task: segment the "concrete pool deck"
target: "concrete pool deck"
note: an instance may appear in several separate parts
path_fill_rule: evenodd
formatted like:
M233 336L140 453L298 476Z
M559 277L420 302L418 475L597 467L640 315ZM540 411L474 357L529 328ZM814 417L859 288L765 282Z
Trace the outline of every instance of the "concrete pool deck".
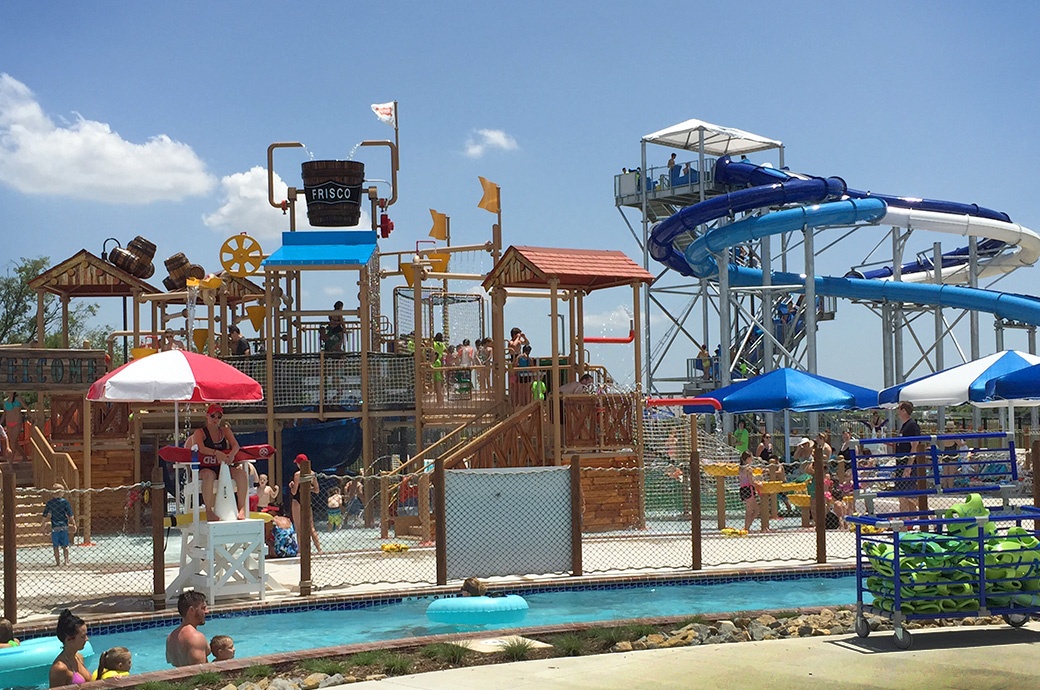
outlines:
M1008 626L970 626L915 630L911 649L904 651L894 648L891 632L876 632L864 640L853 635L791 639L651 650L593 656L561 658L467 668L356 683L338 687L357 690L455 690L461 688L593 690L684 689L693 687L786 690L825 688L866 690L948 688L979 690L1037 687L1040 683L1040 670L1033 661L1040 650L1040 623L1034 621L1017 630Z

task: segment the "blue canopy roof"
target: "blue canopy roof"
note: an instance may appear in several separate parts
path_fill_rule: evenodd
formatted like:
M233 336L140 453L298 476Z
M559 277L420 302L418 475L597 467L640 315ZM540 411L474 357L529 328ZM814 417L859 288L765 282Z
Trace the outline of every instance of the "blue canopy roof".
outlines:
M878 406L878 394L875 390L788 368L782 368L699 396L718 400L722 406L722 411L731 413L750 412L779 412L785 410L797 412L874 408ZM708 406L690 405L683 408L686 413L704 413L714 411Z
M322 267L337 268L359 268L367 265L376 248L376 232L369 230L355 230L351 231L302 231L282 233L282 246L260 264L265 267L288 268Z
M1031 401L1034 405L1040 397L1040 364L1038 364L993 378L985 383L985 397L990 400L1016 401L1020 404Z

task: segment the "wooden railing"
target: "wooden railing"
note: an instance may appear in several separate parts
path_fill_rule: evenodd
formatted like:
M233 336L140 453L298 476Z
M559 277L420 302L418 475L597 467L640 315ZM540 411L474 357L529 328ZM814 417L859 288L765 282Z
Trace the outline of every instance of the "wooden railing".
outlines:
M393 473L400 475L416 472L425 467L428 461L449 454L471 442L474 436L482 436L493 423L502 408L502 403L494 403L470 418L434 443L424 448L418 453L399 466Z
M33 467L33 475L34 485L40 488L50 488L56 484L61 484L68 489L74 490L81 487L80 473L76 464L68 453L54 451L48 440L39 427L34 425L31 432L29 445Z
M486 431L483 435L456 449L450 454L444 456L445 470L464 466L468 468L493 468L542 466L546 464L543 403L533 402L517 411L511 416Z

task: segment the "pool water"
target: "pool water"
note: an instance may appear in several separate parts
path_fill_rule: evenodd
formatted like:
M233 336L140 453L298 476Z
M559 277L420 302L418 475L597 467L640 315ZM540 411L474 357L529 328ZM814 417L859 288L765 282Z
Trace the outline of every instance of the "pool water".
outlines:
M730 581L717 584L690 583L525 593L530 609L521 627L661 616L677 616L745 610L845 605L856 602L855 576L836 577ZM209 638L222 633L234 637L237 657L260 657L256 663L263 663L263 656L273 653L445 633L513 627L518 625L467 627L430 623L424 613L432 598L408 598L395 603L340 610L316 609L286 613L220 617L210 616L201 631ZM165 638L174 625L159 628L91 635L91 643L98 654L112 646L125 646L133 652L133 673L165 669Z

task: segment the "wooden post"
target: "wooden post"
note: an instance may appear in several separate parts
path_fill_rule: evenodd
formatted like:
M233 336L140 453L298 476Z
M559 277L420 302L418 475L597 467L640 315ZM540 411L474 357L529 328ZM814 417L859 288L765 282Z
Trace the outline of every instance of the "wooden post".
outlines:
M165 608L165 567L163 529L166 501L166 495L162 467L157 463L152 470L150 492L150 504L152 508L153 570L153 590L152 600L154 610L161 610Z
M301 577L299 585L301 596L310 596L312 592L311 567L311 553L313 522L311 499L311 483L316 480L311 468L310 460L304 459L299 462L300 474L300 480L298 488L301 507L301 524L298 535L300 550L300 561Z
M719 531L726 527L726 515L725 492L725 477L721 476L715 476L716 486L717 518L717 524Z
M691 450L689 464L689 468L691 519L692 570L700 570L702 566L702 541L701 508L700 457L698 440L696 415L690 415L690 440Z
M415 255L412 262L413 274L413 347L415 390L415 418L414 422L415 436L415 451L417 455L423 448L423 419L424 401L426 390L426 375L427 369L424 362L425 354L423 341L422 298L422 291L423 269L419 256ZM447 376L442 383L445 397L447 394ZM431 383L436 394L437 384L431 375ZM438 400L435 395L438 407L442 406L442 401Z
M642 338L638 334L634 339L634 379L635 383L634 402L636 408L634 417L635 431L635 446L637 466L641 474L645 471L645 443L644 436L645 400L643 388L642 369ZM634 280L632 284L633 294L633 328L637 334L641 333L641 320L640 303L641 283ZM638 497L638 513L640 517L639 529L646 529L646 495L645 482L640 482Z
M91 534L91 515L92 505L91 501L92 475L92 403L84 397L83 408L83 434L84 438L83 461L83 479L85 491L81 494L83 498L81 518L78 522L82 530L83 546L92 545Z
M380 535L382 539L389 539L389 524L390 520L389 501L389 493L390 477L387 475L381 475L378 479L379 483L378 487L378 491L380 507Z
M583 513L582 509L583 501L581 485L581 468L579 455L573 454L570 460L571 517L571 562L572 576L578 577L583 574L582 544L582 525Z
M559 279L554 277L549 279L550 295L551 341L551 355L552 359L551 374L551 403L554 414L553 435L553 451L554 465L558 466L562 465L564 412L561 405L559 355L558 292Z
M814 487L813 510L815 525L817 552L817 562L822 564L827 562L826 547L826 519L827 511L824 484L824 460L821 446L817 445L814 450L813 463L813 481Z
M425 544L430 544L433 536L431 527L430 484L430 474L421 470L417 483L418 487L417 507L420 524L420 543Z
M446 504L445 481L446 475L443 458L439 457L435 460L434 471L434 492L436 579L438 585L447 585L446 539Z
M3 470L0 474L2 481L3 505L4 585L4 616L13 624L17 623L17 547L15 527L16 523L16 496L15 475L12 463L3 463Z

